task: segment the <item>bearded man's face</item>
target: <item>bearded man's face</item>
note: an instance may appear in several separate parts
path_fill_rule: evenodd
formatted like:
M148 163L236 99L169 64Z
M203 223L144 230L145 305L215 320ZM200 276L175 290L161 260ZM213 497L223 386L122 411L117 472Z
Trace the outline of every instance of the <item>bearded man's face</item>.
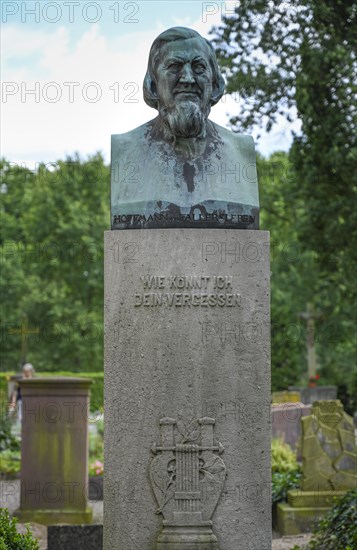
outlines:
M202 131L210 111L210 104L212 93L212 71L205 46L200 39L193 38L185 40L179 40L167 43L161 49L155 72L157 92L159 107L159 112L173 135L177 137L197 137Z

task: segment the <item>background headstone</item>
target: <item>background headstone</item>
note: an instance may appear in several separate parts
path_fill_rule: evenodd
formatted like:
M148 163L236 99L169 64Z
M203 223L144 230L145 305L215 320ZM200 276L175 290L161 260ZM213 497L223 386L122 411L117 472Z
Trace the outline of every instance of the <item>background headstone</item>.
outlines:
M301 489L288 491L288 503L279 503L277 507L277 528L284 535L292 535L301 532L312 531L318 522L334 504L334 498L342 496L350 489L355 489L357 485L357 476L356 471L357 461L353 419L343 411L342 404L337 400L329 401L317 402L313 405L311 415L302 418L302 453L303 461L301 485Z
M31 521L45 524L56 523L87 523L91 521L92 511L87 505L88 477L88 434L89 390L92 380L81 378L68 378L62 377L23 379L19 381L21 390L23 414L22 419L21 472L21 491L20 508L14 512L21 522Z
M304 387L294 386L290 386L288 391L299 391L301 398L301 402L307 405L312 404L316 401L337 400L337 386L331 385L329 386Z
M343 407L339 400L318 402L314 403L311 415L306 418L302 418L302 445L303 467L301 486L302 490L345 490L357 488L357 465L356 448L353 419L343 411Z
M272 392L272 402L273 404L282 403L299 403L301 400L301 396L299 391L294 391L285 390L285 391Z
M301 418L311 414L311 405L306 405L299 403L291 402L272 406L272 438L280 438L292 448L298 454L298 461L302 458L300 446L301 426Z

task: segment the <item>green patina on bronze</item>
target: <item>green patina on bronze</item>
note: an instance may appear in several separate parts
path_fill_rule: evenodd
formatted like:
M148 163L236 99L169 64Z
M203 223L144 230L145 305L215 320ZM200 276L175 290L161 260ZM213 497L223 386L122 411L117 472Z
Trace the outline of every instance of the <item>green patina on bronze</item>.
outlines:
M211 44L194 30L182 27L174 27L160 34L155 40L150 51L147 72L144 81L144 99L149 106L158 110L158 117L129 132L112 136L111 161L111 229L197 227L259 229L259 203L254 142L252 137L234 133L216 124L208 119L211 107L219 101L224 92L224 82Z

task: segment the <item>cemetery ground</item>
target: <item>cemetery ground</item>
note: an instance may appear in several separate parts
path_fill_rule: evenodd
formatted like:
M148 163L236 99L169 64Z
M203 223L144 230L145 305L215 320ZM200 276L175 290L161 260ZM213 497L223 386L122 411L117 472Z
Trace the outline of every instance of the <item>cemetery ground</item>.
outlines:
M272 550L290 550L295 545L301 546L301 550L304 548L311 538L311 534L303 534L292 536L281 537L280 533L274 530L273 533L273 537ZM7 498L4 503L5 486L10 482L0 481L0 492L1 498L0 503L0 507L8 507L9 511L12 512L18 508L20 500L20 480L11 480L13 494L12 498ZM30 527L33 534L39 541L39 550L47 550L47 527L36 523L30 523ZM90 501L90 505L93 510L93 523L100 524L103 522L103 501L97 501ZM26 530L25 524L18 524L18 531L25 534Z

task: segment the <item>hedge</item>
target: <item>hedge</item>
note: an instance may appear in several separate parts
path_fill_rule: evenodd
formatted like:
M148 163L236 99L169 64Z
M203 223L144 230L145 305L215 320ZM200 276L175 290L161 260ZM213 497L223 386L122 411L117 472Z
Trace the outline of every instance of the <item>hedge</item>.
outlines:
M59 371L57 372L36 372L37 376L51 377L56 376L65 376L89 378L92 380L91 391L90 410L93 412L103 410L103 400L104 372L95 372L85 373L87 372L76 373L65 371ZM0 402L2 410L7 410L7 382L11 376L15 374L15 372L4 372L0 374Z

